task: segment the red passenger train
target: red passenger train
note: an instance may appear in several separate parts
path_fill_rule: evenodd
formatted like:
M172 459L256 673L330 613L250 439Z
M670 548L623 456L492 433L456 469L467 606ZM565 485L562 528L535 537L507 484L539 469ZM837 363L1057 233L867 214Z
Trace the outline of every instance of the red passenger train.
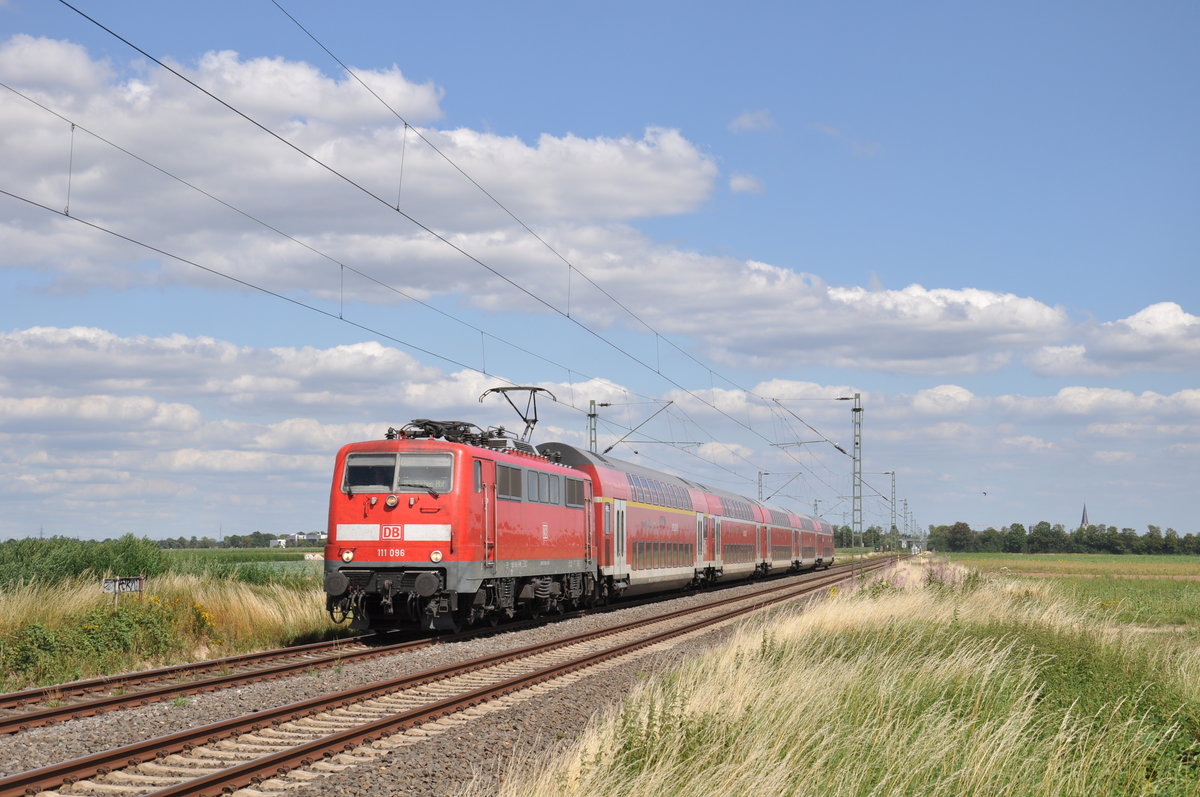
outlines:
M821 520L780 510L758 501L554 441L534 447L498 429L482 430L469 423L417 420L379 440L345 445L338 453L331 487L325 565L327 607L336 622L350 618L354 628L382 629L408 627L448 630L525 613L534 615L605 602L618 596L704 586L718 581L763 576L772 571L826 568L834 561L832 527Z

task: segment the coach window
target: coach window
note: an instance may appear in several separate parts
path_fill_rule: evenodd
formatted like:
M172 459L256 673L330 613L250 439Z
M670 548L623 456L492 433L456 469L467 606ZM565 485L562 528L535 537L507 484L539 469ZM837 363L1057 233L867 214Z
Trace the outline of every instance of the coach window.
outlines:
M605 503L604 506L603 523L605 536L610 536L612 531L611 520L611 515L612 505L609 503Z

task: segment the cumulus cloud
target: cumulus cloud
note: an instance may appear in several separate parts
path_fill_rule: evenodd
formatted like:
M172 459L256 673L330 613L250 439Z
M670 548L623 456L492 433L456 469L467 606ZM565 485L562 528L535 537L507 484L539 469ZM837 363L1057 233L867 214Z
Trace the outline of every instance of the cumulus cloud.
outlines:
M1031 369L1038 373L1051 376L1078 375L1113 375L1132 370L1195 370L1200 367L1200 318L1187 312L1176 302L1162 302L1151 305L1128 317L1110 322L1095 323L1081 326L1077 333L1083 342L1062 346L1043 347L1032 354L1028 361Z
M693 211L711 196L718 172L714 161L675 129L649 128L637 137L540 136L535 143L463 128L437 129L442 92L435 84L410 82L396 67L359 73L403 113L422 123L421 134L539 231L537 239L448 166L445 160L350 80L330 78L307 63L215 52L184 68L199 81L236 102L376 195L369 197L160 72L136 64L128 78L69 43L18 35L0 43L0 61L13 67L22 90L293 237L275 233L77 130L69 174L70 126L12 94L0 95L0 148L22 155L0 162L4 182L53 208L66 206L69 178L71 215L94 219L218 271L276 292L353 309L353 303L384 304L451 296L487 312L563 312L604 331L625 320L604 294L566 272L563 258L662 332L695 343L699 354L720 364L771 370L786 362L926 375L988 374L1022 361L1038 373L1105 375L1145 367L1193 368L1200 356L1197 319L1171 303L1156 305L1119 322L1078 325L1060 308L1027 296L986 290L839 286L780 264L706 254L659 243L632 227L631 220ZM51 290L78 293L143 285L214 285L211 274L102 235L64 219L18 207L0 223L0 265L45 270L55 281ZM761 191L759 178L734 173L731 191ZM764 125L770 114L746 113L738 126ZM213 384L211 390L236 396L237 383ZM321 392L295 393L297 401L321 402ZM411 214L444 240L409 222L401 213ZM823 135L843 137L839 129L816 125ZM291 391L288 381L276 381L279 396Z
M160 70L135 65L133 78L119 77L76 45L19 35L0 43L0 62L18 66L15 87L80 126L76 128L20 96L0 94L0 147L21 157L4 159L0 172L8 188L55 209L69 205L73 217L95 220L122 233L246 280L270 280L270 288L317 291L337 283L339 261L371 268L384 261L393 265L383 277L425 289L447 287L425 276L448 262L479 277L478 267L401 214L465 247L529 236L505 211L462 176L447 158L503 200L524 221L536 224L610 222L693 210L711 194L718 171L712 160L674 129L648 128L639 136L585 138L544 135L533 142L460 128L406 127L351 79L330 79L310 65L277 58L243 58L232 52L209 53L185 72L347 178L343 180ZM0 228L0 264L49 269L74 290L195 279L198 273L178 264L130 266L153 256L46 214L22 208ZM439 118L441 90L430 84L415 84L395 68L358 73L416 125ZM237 208L232 210L118 150L96 136L101 136ZM300 245L242 215L247 214L305 242ZM539 245L539 260L531 270L556 257ZM323 266L328 280L313 273Z
M478 403L478 396L495 381L478 373L423 367L395 348L372 342L325 347L250 347L211 338L122 336L103 329L39 327L0 334L0 492L14 510L0 521L1 533L35 533L40 516L54 532L111 535L128 530L173 537L172 528L234 531L320 528L333 453L345 442L375 438L412 417L450 417L513 427L511 412L503 402ZM1046 396L986 396L949 382L905 394L778 378L744 389L689 385L629 411L629 387L599 379L543 384L560 398L544 405L540 439L585 444L582 409L590 397L617 405L602 411L603 435L612 441L668 400L676 402L633 439L696 441L688 452L631 441L615 454L743 494L753 494L755 470L798 474L798 490L836 512L846 493L848 459L818 436L849 448L848 402L835 400L859 391L866 414L866 470L899 469L901 490L942 483L951 507L979 483L996 484L1000 472L1032 480L1025 492L1074 478L1083 463L1091 463L1153 495L1166 481L1157 471L1187 466L1200 444L1200 389L1161 393L1072 386ZM1133 446L1158 452L1151 460L1131 453ZM1120 469L1137 462L1136 478ZM770 445L812 441L815 445Z

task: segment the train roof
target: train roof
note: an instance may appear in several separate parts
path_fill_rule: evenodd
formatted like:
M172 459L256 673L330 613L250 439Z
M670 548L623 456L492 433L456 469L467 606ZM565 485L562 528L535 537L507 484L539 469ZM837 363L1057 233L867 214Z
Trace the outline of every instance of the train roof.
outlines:
M686 487L723 498L744 502L761 508L769 514L775 513L807 519L816 528L820 529L822 521L818 519L750 498L731 491L713 487L672 474L593 452L563 442L548 442L537 446L539 453L565 465L577 468L589 466L634 474Z

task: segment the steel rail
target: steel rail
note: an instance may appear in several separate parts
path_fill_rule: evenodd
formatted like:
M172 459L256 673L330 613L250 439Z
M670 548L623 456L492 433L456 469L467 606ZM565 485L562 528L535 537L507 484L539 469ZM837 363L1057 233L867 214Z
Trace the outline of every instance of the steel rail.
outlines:
M291 647L242 654L197 662L192 662L115 675L109 675L46 686L34 687L10 693L0 694L0 709L8 709L68 696L78 696L92 692L129 686L152 681L183 677L227 667L240 666L295 655L305 655L339 647L357 644L370 637L363 636L318 642Z
M252 732L334 708L341 707L399 690L496 665L568 645L612 635L633 628L677 618L714 608L709 605L674 611L650 620L638 620L557 640L499 652L456 664L351 688L327 695L226 720L39 768L0 779L0 797L14 797L56 787L92 776L143 763L246 732ZM753 596L743 596L731 600L743 602L768 595L768 600L737 610L743 613L829 586L854 574L879 567L891 560L882 560L867 568L851 568L809 580L799 585L793 583L766 590ZM709 624L705 621L678 631L682 633ZM772 594L790 592L778 598Z
M320 757L346 750L459 711L621 655L709 627L769 606L831 586L853 574L826 575L819 579L770 590L765 593L784 592L759 603L740 607L689 625L664 631L511 678L501 682L457 695L414 709L377 720L310 742L152 792L148 797L208 797L251 785L298 767L312 764ZM611 635L647 623L637 622L598 632L578 636L592 638ZM703 610L694 608L671 613L649 622L658 622ZM728 602L743 602L745 597L732 599ZM881 568L885 562L880 562L869 569Z
M381 636L375 635L334 640L233 656L29 689L0 696L0 710L14 712L0 718L0 735L13 734L33 728L135 706L141 706L178 696L198 694L223 688L287 676L297 671L415 650L434 644L515 630L544 622L539 619L516 622L493 628L476 628L453 636L427 637L374 648L340 651ZM119 694L111 694L34 710L20 711L23 706L60 699L65 696L77 697L104 690L113 691L149 682L183 678L233 666L250 667L275 660L295 658L331 650L330 655L202 678ZM565 619L603 611L615 611L661 600L660 595L649 598L614 603L606 607L569 612L554 619ZM836 573L854 566L848 563L837 567ZM739 586L731 582L721 587Z

